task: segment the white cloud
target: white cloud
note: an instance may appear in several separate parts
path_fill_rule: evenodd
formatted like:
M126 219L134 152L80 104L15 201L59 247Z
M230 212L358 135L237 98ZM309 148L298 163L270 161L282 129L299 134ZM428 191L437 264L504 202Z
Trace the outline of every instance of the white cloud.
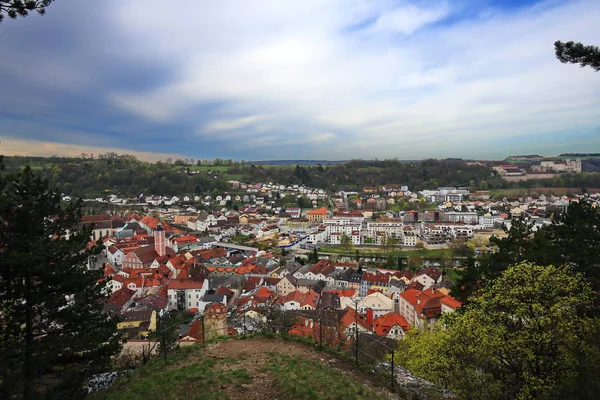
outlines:
M406 4L395 9L388 13L383 14L377 19L375 27L378 30L400 32L406 35L410 35L429 24L436 22L447 16L449 10L446 3L432 3L430 7L420 7L414 4Z
M180 12L165 12L164 1L110 1L106 11L113 24L103 28L129 45L120 50L129 59L142 56L145 62L166 65L174 72L151 90L123 89L108 92L107 99L119 108L152 123L184 123L189 125L190 141L211 139L230 140L231 149L292 148L291 155L301 142L318 151L318 143L336 138L336 147L324 155L341 158L451 156L463 153L470 144L484 146L494 140L572 128L587 131L600 125L600 75L589 69L560 64L553 55L554 40L575 40L600 45L597 21L600 16L600 2L592 0L553 1L513 10L483 9L477 14L478 1L338 0L289 0L267 1L226 0L215 2L179 1ZM77 82L85 81L85 73L78 73ZM497 151L490 146L488 155Z
M331 140L337 137L336 133L330 132L327 132L319 134L313 136L308 139L308 142L321 142Z
M251 115L253 116L248 116L231 120L220 120L214 121L209 123L204 126L204 131L209 132L222 131L233 130L249 126L261 121L265 121L265 116L257 115Z

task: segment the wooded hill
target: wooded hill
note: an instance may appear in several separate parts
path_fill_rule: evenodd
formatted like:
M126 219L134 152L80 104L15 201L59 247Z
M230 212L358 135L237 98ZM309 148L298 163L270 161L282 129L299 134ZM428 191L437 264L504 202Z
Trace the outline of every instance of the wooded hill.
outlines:
M172 164L163 162L151 163L141 161L130 155L119 156L113 155L94 158L40 157L5 157L4 162L8 171L16 171L28 165L48 179L53 187L57 187L65 194L76 197L94 197L112 193L129 197L152 194L169 195L200 194L217 194L232 189L227 180L237 180L248 183L269 182L291 185L296 184L335 191L341 189L360 190L367 186L406 185L413 191L436 188L440 186L467 186L473 190L548 187L600 188L600 173L562 174L550 179L531 180L518 182L509 182L493 175L493 171L487 166L458 159L411 161L385 160L366 161L354 160L339 164L325 165L268 165L233 162L229 165L191 165L179 160Z
M91 159L52 157L4 157L7 170L16 170L28 165L48 179L53 186L60 187L61 191L72 196L90 196L104 194L107 190L126 196L137 196L142 193L151 194L177 195L228 190L228 180L235 179L245 182L275 182L285 184L303 184L313 187L334 190L342 188L360 189L366 186L377 186L389 184L408 185L411 191L446 186L467 186L484 180L491 175L491 169L481 165L470 165L464 160L426 160L418 162L402 162L393 160L375 161L350 161L342 164L330 165L267 166L251 164L234 163L228 166L195 166L182 164L150 163L140 161L131 156L117 156Z

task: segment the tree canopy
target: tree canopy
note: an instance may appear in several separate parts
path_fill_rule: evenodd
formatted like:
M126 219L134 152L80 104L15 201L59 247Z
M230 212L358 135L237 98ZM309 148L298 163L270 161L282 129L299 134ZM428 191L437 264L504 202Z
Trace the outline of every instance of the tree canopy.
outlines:
M524 262L506 270L480 297L474 298L464 310L445 316L442 324L430 331L410 330L396 353L398 362L414 373L446 388L465 399L506 399L595 398L600 388L600 349L598 339L600 331L599 319L594 317L596 294L582 276L569 267L541 266Z
M0 0L0 24L3 20L6 14L9 18L25 17L32 11L36 11L41 15L45 14L46 8L51 4L53 0Z
M560 62L565 63L579 64L582 67L590 67L596 71L600 71L600 49L598 46L588 45L583 45L582 43L570 41L566 42L557 41L554 43L556 56Z
M578 202L571 202L566 211L555 218L551 224L536 229L532 222L518 218L511 219L511 229L505 228L507 236L503 238L494 237L490 238L490 246L496 250L492 253L482 256L477 261L467 263L452 291L452 295L462 300L467 300L470 295L480 290L487 283L499 277L510 266L520 262L530 262L542 265L569 265L591 282L594 289L600 289L600 263L597 258L600 247L600 211L590 202L583 199Z
M81 219L81 201L73 202L66 206L61 205L60 194L50 189L47 181L34 174L30 168L25 168L21 173L0 173L0 323L2 330L0 344L0 397L5 399L22 398L82 398L82 383L93 374L103 369L119 349L119 339L116 333L116 322L103 312L103 304L108 294L106 282L102 281L102 271L87 270L88 259L101 251L100 244L89 243L92 227L79 230L72 229Z

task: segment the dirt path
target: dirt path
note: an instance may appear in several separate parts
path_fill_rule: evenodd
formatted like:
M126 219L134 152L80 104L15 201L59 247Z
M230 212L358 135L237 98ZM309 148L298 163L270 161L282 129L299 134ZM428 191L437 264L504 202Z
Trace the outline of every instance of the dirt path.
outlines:
M305 344L277 339L254 338L243 340L232 340L211 344L204 350L204 355L226 361L220 365L227 365L226 360L231 359L231 363L227 368L235 369L242 368L248 371L253 376L252 383L237 388L233 385L225 385L220 388L233 400L251 400L278 399L278 391L271 373L262 370L269 362L268 353L276 353L314 360L337 370L346 375L350 375L352 379L377 390L381 395L380 399L393 399L394 394L382 388L380 384L375 384L362 374L355 372L353 363L348 360L341 359L329 354L318 351Z

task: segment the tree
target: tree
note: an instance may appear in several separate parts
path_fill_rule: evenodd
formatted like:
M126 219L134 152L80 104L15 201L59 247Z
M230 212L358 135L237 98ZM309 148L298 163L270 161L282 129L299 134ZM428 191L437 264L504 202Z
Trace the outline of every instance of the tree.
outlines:
M45 14L46 9L53 0L0 0L0 23L3 21L5 13L10 18L14 19L18 17L25 17L32 11L36 11L41 15Z
M576 43L572 41L564 43L560 41L556 41L554 44L555 48L555 53L558 60L563 63L579 64L582 68L588 66L596 71L600 71L600 47L591 45L586 46L579 42Z
M598 296L582 276L568 267L540 266L534 264L522 263L507 270L463 311L445 316L442 325L429 332L415 332L407 335L397 361L415 373L451 390L460 398L483 399L595 398L600 388L600 351L598 336L600 332L600 320L594 316Z
M423 261L421 257L415 254L408 256L407 265L408 267L414 269L415 272L419 270L422 266L423 265Z
M341 247L346 251L352 251L353 247L354 247L351 241L351 239L346 233L342 233L341 238Z
M464 270L459 274L459 278L453 290L452 296L463 299L473 294L469 290L479 290L487 283L499 277L509 266L525 261L540 265L569 265L591 282L595 290L600 289L600 264L597 257L597 253L600 246L600 211L591 203L583 199L578 202L571 202L566 211L555 219L552 224L534 231L533 224L524 219L518 218L513 219L510 230L505 227L506 237L502 238L491 237L490 244L496 251L491 254L482 255L477 262L466 263Z
M2 358L0 365L0 398L80 398L82 383L93 374L104 369L120 348L115 321L102 311L104 301L108 294L107 282L102 280L102 271L87 270L88 259L101 251L101 244L88 245L92 227L75 229L81 218L81 200L61 205L60 193L50 189L47 181L33 174L29 166L21 172L0 175L0 271L0 305L3 309L3 339L0 343Z

